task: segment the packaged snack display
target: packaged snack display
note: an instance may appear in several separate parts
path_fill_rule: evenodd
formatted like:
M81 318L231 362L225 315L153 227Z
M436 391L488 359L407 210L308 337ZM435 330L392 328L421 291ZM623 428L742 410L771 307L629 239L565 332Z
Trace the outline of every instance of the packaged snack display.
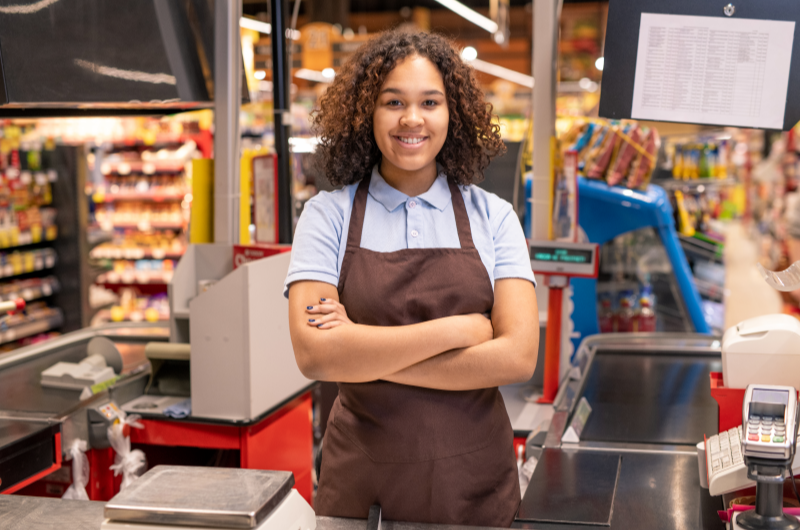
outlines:
M594 120L594 121L576 121L572 127L561 139L562 150L575 150L578 154L578 168L581 175L588 178L605 180L610 185L624 185L633 189L644 189L649 182L656 163L656 157L660 144L660 140L657 131L632 121L619 122L615 121Z

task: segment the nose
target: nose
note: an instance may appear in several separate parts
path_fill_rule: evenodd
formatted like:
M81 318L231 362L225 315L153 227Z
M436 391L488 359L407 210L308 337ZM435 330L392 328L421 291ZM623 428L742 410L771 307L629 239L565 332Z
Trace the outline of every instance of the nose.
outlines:
M400 118L400 125L406 127L413 128L417 126L422 125L423 120L416 105L409 105Z

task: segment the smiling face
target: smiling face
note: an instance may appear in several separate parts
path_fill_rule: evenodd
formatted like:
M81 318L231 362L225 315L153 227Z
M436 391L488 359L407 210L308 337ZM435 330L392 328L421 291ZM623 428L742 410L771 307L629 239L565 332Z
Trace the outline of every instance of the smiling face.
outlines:
M389 73L380 89L373 116L373 129L375 140L382 154L381 173L388 181L389 175L428 174L436 175L436 158L443 146L448 133L449 115L443 79L437 67L427 58L414 55L403 60Z

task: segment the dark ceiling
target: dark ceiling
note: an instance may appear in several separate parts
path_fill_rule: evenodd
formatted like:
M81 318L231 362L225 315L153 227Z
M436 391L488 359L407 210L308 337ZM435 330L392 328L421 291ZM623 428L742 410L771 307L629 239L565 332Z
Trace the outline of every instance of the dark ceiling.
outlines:
M343 2L349 4L349 13L398 11L405 7L426 7L432 9L445 9L442 5L432 0L326 0L326 2ZM258 13L267 11L268 0L243 0L243 9L245 14L254 16ZM473 8L489 8L489 0L459 0L464 4ZM531 2L529 0L509 0L510 6L523 6ZM300 14L305 14L305 5L309 0L301 0L300 9ZM582 3L590 0L564 0L565 3ZM287 0L293 5L295 0Z

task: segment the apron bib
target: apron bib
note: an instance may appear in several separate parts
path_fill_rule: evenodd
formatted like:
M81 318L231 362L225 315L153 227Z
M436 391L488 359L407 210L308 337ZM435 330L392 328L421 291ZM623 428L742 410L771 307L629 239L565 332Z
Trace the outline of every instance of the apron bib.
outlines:
M496 387L469 391L442 391L379 381L357 384L339 383L339 394L332 408L324 440L316 511L320 515L366 519L370 505L381 504L384 519L400 521L510 527L520 502L518 475L513 449L513 434L501 394ZM338 288L340 299L353 323L386 326L407 325L454 315L491 312L494 300L490 278L474 245L463 196L453 181L448 179L461 248L404 249L387 253L374 252L360 247L370 176L362 180L355 195Z

